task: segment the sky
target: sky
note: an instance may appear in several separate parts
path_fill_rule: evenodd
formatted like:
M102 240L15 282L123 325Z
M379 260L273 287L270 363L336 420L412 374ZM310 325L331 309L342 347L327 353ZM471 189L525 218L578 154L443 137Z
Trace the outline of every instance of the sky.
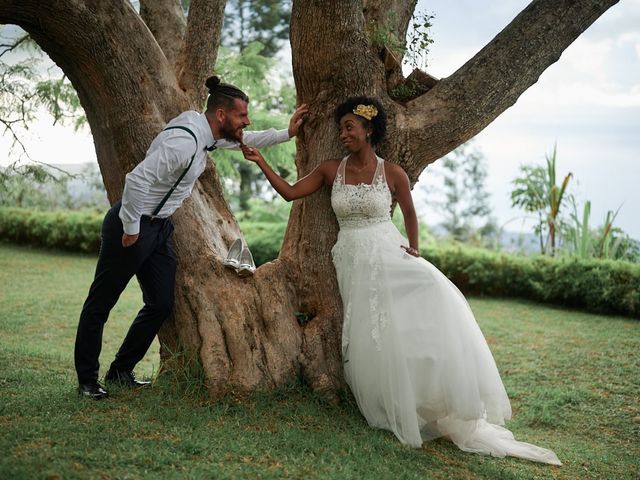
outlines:
M522 223L523 212L510 208L511 181L519 175L519 167L524 164L545 165L545 158L557 144L557 175L574 174L570 188L580 203L591 200L591 224L602 225L607 210L615 210L622 205L615 223L634 238L640 239L640 189L638 185L640 178L640 0L623 0L606 12L570 46L565 50L560 59L543 73L537 82L520 97L517 102L474 138L474 145L484 153L488 167L487 190L491 195L491 204L499 224L512 231L526 230L528 222ZM431 31L434 41L428 56L427 72L439 79L452 74L502 30L530 2L519 0L482 1L464 0L419 0L417 10L435 14ZM416 195L422 218L431 223L438 218L436 212ZM417 184L427 189L436 182L428 167Z
M545 158L557 144L557 175L572 173L571 189L580 203L590 199L592 206L591 224L601 225L607 211L622 206L615 223L634 238L640 239L640 215L635 211L640 205L640 188L636 185L640 177L640 0L622 0L601 17L564 52L559 60L542 74L538 82L528 89L517 102L474 138L473 143L485 156L488 168L487 189L491 196L491 205L499 226L511 231L530 231L530 223L523 219L523 213L510 207L511 182L518 176L522 164L544 165ZM427 72L439 79L451 75L505 27L529 2L520 0L419 0L417 10L435 14L431 31L434 43L429 50ZM53 125L44 117L24 137L31 157L36 160L55 163L96 162L93 143L88 128L77 132L70 128ZM429 167L421 177L415 196L421 218L431 225L438 222L437 213L420 192L425 189L429 190L436 181ZM0 139L0 165L8 165L10 139L6 135Z

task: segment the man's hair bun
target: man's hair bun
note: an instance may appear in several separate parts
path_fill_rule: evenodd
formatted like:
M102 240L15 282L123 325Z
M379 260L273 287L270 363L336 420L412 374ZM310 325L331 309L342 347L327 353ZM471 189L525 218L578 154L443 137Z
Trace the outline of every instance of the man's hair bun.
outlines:
M249 98L245 93L233 85L227 83L221 82L219 76L212 76L206 79L205 84L209 91L209 96L207 100L207 111L213 111L221 106L227 109L233 107L234 99L239 99L249 104Z
M205 81L205 85L208 89L210 93L213 92L220 83L220 78L216 76L211 76Z

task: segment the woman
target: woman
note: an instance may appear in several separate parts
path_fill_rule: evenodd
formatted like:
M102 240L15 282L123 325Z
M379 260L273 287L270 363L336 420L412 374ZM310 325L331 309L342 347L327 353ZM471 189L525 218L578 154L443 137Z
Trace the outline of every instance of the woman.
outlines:
M500 426L511 416L510 404L489 348L463 295L440 271L419 256L417 220L411 196L408 177L401 167L378 158L373 147L382 140L386 129L386 115L379 101L365 97L353 97L338 107L335 115L341 142L349 154L342 160L327 160L292 186L270 168L256 148L243 147L244 158L256 163L277 192L288 201L312 194L324 184L332 186L331 203L341 229L332 253L344 310L342 349L345 377L363 414L371 426L392 431L403 444L420 447L423 441L442 436L448 437L463 450L502 457L508 455L560 465L554 452L514 440L512 433ZM390 221L390 206L395 198L403 213L409 243Z

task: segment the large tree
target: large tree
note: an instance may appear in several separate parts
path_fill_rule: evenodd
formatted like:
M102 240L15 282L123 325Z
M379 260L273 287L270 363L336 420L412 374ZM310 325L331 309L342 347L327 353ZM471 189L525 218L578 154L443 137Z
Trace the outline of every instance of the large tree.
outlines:
M369 36L378 27L394 30L403 39L417 0L293 0L290 29L293 69L299 102L310 104L310 113L297 142L297 174L304 175L326 158L342 156L331 113L335 105L351 94L378 95L389 111L389 134L379 153L404 167L412 180L429 164L475 135L517 100L583 31L618 0L534 0L498 35L454 74L437 82L417 72L410 77L415 98L392 96L405 81L393 56ZM337 230L326 189L294 204L279 260L262 266L251 279L239 279L220 264L229 244L241 233L224 197L213 162L202 176L193 195L174 216L176 249L179 262L175 312L160 334L165 358L195 358L202 366L211 396L278 385L300 374L315 389L333 393L343 385L340 354L341 306L330 256ZM140 15L127 0L59 0L53 3L30 0L0 0L0 22L22 26L62 69L76 89L91 128L101 172L112 203L121 196L125 174L143 158L148 145L168 120L187 108L201 110L205 96L203 85L215 62L225 4L225 0L192 0L186 23L177 0L142 1Z

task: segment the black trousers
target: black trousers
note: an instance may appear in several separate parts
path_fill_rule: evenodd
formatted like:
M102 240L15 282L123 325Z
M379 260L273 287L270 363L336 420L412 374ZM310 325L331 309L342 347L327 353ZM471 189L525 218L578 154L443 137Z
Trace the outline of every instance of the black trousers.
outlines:
M119 217L120 201L106 213L102 227L100 252L94 279L80 316L75 345L75 365L79 383L97 382L99 370L99 357L102 345L103 329L111 310L132 277L136 275L143 294L144 305L135 318L111 366L114 371L132 371L134 367L144 356L164 321L173 308L176 262L172 241L173 226L170 219L158 219L142 218L139 237L135 244L125 249L122 245L123 226Z

